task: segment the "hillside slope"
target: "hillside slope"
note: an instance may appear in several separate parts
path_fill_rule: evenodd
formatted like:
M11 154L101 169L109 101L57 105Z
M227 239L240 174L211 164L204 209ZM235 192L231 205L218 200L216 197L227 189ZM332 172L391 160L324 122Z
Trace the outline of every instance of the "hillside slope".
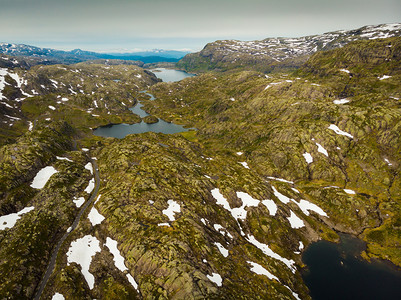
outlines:
M401 36L401 23L372 26L366 26L355 30L345 31L345 30L326 33L321 35L316 35L297 38L269 38L259 41L249 41L223 40L207 44L202 51L186 55L184 58L177 63L177 67L190 72L202 72L210 70L223 71L234 69L252 70L264 72L270 72L277 69L289 69L297 68L313 54L317 52L341 47L352 41L363 40Z

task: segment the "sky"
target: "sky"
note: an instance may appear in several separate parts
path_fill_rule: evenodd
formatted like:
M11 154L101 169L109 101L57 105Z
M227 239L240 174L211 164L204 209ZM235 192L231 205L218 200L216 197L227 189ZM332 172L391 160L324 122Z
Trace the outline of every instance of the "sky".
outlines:
M255 40L271 37L296 37L316 34L343 29L354 29L367 25L401 22L401 0L219 0L35 0L0 0L0 42L19 43L64 50L80 49L101 52L127 52L151 49L166 49L198 51L203 48L206 43L221 39Z

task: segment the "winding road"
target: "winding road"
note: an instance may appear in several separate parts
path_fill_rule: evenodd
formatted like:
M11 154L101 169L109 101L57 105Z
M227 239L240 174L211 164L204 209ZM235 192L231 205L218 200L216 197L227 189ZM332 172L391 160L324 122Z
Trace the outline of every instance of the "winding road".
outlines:
M41 281L34 298L35 300L39 300L50 277L53 272L59 250L63 243L66 239L76 228L79 223L80 219L85 211L94 200L98 194L100 183L100 179L99 175L98 166L95 159L90 159L93 167L95 180L95 187L93 192L88 200L80 210L73 223L70 230L65 233L59 241L53 251L48 266L44 275Z

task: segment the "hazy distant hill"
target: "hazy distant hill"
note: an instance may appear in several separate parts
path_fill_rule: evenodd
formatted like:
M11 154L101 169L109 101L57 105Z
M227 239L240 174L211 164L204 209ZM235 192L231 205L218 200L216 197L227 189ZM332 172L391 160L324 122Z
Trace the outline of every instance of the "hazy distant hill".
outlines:
M322 50L328 50L341 47L352 41L385 38L397 36L401 36L401 23L386 24L371 26L365 26L361 28L347 31L343 30L326 33L319 35L315 35L297 38L269 38L259 41L220 40L208 44L199 52L186 55L183 59L178 62L177 66L185 70L195 72L201 72L209 70L218 70L223 71L233 69L249 69L268 72L278 68L295 68L301 65L313 54Z
M99 53L77 49L69 51L65 51L20 44L0 43L0 53L12 56L25 57L33 58L43 64L53 64L57 63L72 64L89 60L102 59L113 59L128 60L141 61L145 63L164 62L176 62L189 52L155 49L150 51L127 53L114 53L110 54L106 53Z

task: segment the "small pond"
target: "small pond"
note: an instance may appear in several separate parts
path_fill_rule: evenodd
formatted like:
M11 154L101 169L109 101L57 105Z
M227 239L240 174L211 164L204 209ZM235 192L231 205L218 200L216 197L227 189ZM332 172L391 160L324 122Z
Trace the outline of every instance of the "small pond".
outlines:
M193 130L193 128L184 128L183 126L172 123L167 122L161 119L156 123L152 124L148 124L142 121L140 123L132 124L121 124L102 126L94 130L92 134L99 136L108 137L123 138L129 134L136 134L148 132L162 133L167 134L171 134ZM160 68L155 74L156 74L158 78L165 79L169 81L178 81L184 78L193 76L195 75L180 71L176 70L172 70ZM144 106L139 101L135 106L129 109L134 113L138 115L142 118L148 116L149 114L141 108ZM143 91L140 93L144 93L150 97L150 100L154 100L156 98L151 94Z
M342 299L401 299L401 271L389 263L377 260L370 262L364 260L359 256L365 246L364 242L349 235L340 234L341 240L340 244L331 243L326 241L320 241L312 244L308 247L303 255L303 261L308 267L303 276L304 280L310 291L313 300Z
M155 74L160 80L161 78L163 82L174 82L179 81L185 78L195 76L195 74L191 74L184 71L171 69L162 68L158 68L156 69L152 69L151 72Z

